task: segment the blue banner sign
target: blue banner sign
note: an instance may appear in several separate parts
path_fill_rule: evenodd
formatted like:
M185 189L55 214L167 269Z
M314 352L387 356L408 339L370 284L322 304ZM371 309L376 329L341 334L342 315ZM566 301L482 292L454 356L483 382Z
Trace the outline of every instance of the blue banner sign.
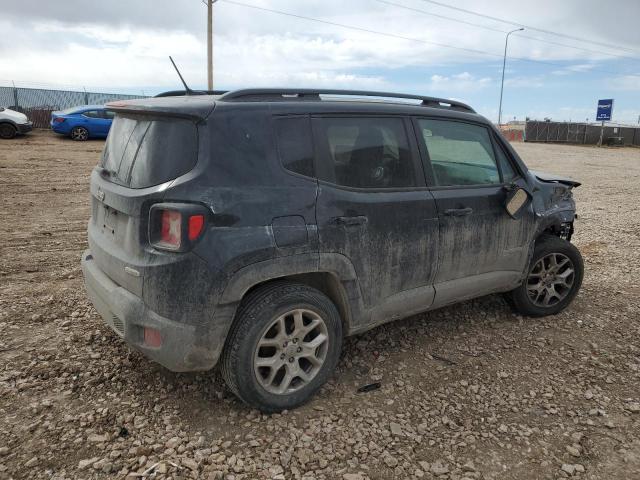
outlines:
M598 101L596 120L601 121L610 121L612 117L613 106L614 100L612 99L602 99Z

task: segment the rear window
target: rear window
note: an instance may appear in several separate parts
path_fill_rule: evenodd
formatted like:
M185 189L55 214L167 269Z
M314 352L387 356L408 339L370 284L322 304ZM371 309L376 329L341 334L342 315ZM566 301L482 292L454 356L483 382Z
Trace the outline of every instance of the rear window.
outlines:
M182 119L153 117L138 115L123 115L117 114L112 124L103 153L101 166L110 172L110 181L133 188L144 188L164 183L188 172L195 166L197 159L198 138L196 125L191 121Z

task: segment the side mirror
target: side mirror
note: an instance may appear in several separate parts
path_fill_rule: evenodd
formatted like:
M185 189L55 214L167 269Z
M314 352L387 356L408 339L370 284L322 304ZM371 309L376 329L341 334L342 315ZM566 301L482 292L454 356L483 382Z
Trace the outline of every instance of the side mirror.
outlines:
M505 202L505 208L507 212L512 218L516 219L520 217L524 210L529 200L529 194L523 189L517 186L513 186L512 188L507 191Z

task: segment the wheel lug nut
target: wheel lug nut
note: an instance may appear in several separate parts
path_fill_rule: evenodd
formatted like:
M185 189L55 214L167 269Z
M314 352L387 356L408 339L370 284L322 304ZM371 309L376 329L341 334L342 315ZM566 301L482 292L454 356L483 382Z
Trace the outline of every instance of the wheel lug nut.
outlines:
M290 357L289 360L290 363L293 363L294 359L293 357Z
M296 338L294 338L293 341L294 344L297 343L298 339Z
M302 348L300 347L299 348L298 346L297 351L299 354L302 350Z
M284 353L280 355L280 359L284 359L285 358L285 354Z

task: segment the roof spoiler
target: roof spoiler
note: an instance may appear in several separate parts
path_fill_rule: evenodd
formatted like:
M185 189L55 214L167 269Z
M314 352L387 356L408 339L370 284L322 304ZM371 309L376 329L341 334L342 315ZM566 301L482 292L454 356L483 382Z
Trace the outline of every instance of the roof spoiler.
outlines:
M215 106L215 102L211 101L208 97L195 95L193 96L180 96L182 97L171 96L163 98L149 98L109 102L105 106L106 109L119 113L126 113L146 115L153 115L188 119L197 122L205 120L211 112Z

